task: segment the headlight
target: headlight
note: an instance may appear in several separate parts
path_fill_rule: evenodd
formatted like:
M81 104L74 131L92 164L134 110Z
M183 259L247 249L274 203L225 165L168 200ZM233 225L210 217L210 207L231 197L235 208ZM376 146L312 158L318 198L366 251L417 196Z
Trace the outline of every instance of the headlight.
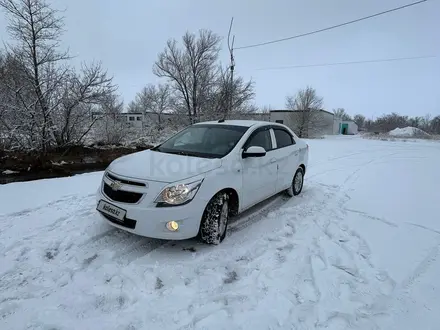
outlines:
M174 206L186 204L192 200L196 194L203 180L199 180L192 182L183 184L178 184L171 186L165 188L154 201L159 204L156 206Z

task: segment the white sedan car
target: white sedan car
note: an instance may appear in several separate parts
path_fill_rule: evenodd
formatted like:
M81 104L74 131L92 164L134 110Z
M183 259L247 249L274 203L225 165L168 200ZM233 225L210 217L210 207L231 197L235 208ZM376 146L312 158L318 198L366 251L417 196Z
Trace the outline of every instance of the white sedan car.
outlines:
M97 209L100 215L113 226L138 235L154 238L172 240L179 240L197 237L209 244L218 244L225 238L229 218L284 190L291 196L301 194L304 176L307 171L309 147L288 128L282 124L260 121L238 120L219 121L198 123L184 129L161 144L151 149L127 155L114 160L106 170L97 194Z

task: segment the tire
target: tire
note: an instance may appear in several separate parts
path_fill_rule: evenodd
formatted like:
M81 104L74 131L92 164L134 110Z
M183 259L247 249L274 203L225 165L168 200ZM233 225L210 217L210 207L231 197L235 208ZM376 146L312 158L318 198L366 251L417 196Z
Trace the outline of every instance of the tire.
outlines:
M298 168L292 180L291 185L286 191L288 195L292 197L300 194L302 190L304 182L304 172L302 168ZM297 182L296 186L295 182Z
M217 245L221 243L226 236L227 229L228 225L229 215L229 194L222 192L215 195L208 203L206 207L202 216L199 232L199 237L201 241L207 244L212 244Z

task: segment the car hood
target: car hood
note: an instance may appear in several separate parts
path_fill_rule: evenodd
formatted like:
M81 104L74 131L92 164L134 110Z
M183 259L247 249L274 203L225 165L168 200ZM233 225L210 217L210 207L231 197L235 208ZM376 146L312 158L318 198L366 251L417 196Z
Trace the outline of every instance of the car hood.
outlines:
M108 170L116 174L128 177L153 181L157 181L169 183L182 180L205 173L221 166L221 159L211 159L170 154L149 150L137 152L121 157L115 160L109 165Z

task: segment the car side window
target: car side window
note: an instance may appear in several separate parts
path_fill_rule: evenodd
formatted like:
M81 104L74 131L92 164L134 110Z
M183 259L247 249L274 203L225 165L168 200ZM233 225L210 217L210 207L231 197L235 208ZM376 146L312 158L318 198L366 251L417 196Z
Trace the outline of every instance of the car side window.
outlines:
M271 136L269 130L261 130L254 134L246 143L245 148L248 148L252 146L257 146L262 147L267 151L272 150L272 143Z
M296 143L291 135L286 130L280 129L276 129L275 127L274 131L276 139L277 144L277 148L283 148L292 145L296 144Z

